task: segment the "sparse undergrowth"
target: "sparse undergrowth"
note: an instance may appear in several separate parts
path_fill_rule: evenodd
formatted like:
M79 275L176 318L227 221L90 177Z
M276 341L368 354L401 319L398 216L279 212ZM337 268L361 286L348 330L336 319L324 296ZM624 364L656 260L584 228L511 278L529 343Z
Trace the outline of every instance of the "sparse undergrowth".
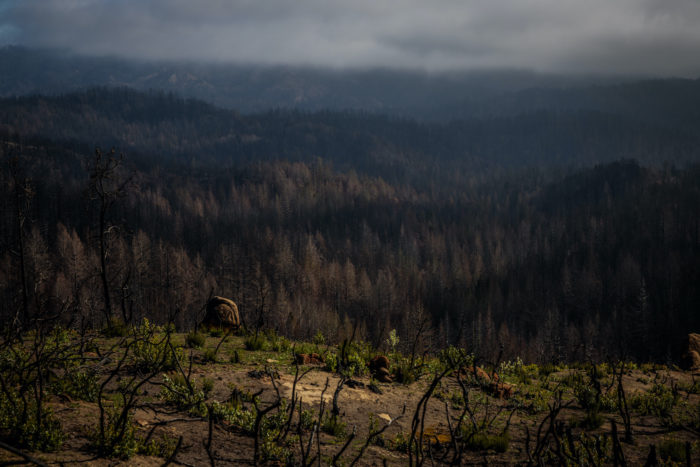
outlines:
M57 398L50 408L44 401L38 410L35 397L21 397L16 386L21 376L10 368L32 366L31 339L5 348L0 357L4 386L0 398L0 434L4 440L22 439L16 447L47 452L61 450L66 435L61 420L77 400L93 414L93 425L103 428L88 430L90 451L104 457L126 459L138 454L166 458L177 454L181 440L176 431L134 417L149 411L220 428L216 436L243 436L254 441L258 462L305 463L320 455L323 462L350 463L357 455L372 455L390 448L405 461L411 456L423 460L434 450L438 463L486 455L512 463L529 461L556 463L577 458L584 463L610 463L621 453L645 459L648 443L625 444L619 449L610 435L610 420L619 417L620 407L615 382L615 365L532 365L518 359L485 366L484 373L499 383L474 378L475 356L453 347L434 357L411 358L392 348L390 373L395 383L378 383L370 373L369 362L379 353L366 343L351 341L331 346L319 332L311 342L293 342L271 331L224 339L209 348L203 334L174 335L171 327L155 325L146 320L119 338L118 321L111 326L114 330L76 346L77 333L58 332L49 339L55 354L70 357L53 363L40 392L42 398ZM700 408L696 381L688 378L680 382L668 377L669 370L622 365L627 384L639 384L628 392L626 402L635 420L645 416L668 428L671 434L654 441L659 458L666 462L686 462L688 437L674 438L675 431L700 429ZM310 393L311 387L302 382L308 370L319 377L335 381ZM511 398L501 401L491 391L492 384L510 384L515 389ZM244 375L243 385L229 382L222 398L221 376L231 372ZM299 353L319 356L323 364L294 365ZM391 418L361 417L366 406L392 413ZM373 400L394 400L395 406L373 406ZM410 412L419 420L416 431L411 430ZM424 412L419 401L422 393L425 405L438 409ZM408 404L406 417L396 415L403 403ZM320 389L327 394L325 402L320 406ZM394 391L405 395L398 401Z

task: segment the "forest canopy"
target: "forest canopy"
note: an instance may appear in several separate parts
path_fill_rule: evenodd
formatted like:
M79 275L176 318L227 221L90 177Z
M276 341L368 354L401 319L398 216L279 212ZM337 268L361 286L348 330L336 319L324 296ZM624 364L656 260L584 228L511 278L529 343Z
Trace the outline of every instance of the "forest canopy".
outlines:
M140 92L124 88L96 88L65 95L16 97L0 100L1 197L0 240L0 317L3 323L57 313L66 325L102 326L107 318L172 320L184 331L194 326L210 293L234 298L247 325L258 322L294 338L309 338L319 331L337 342L353 333L379 347L396 328L403 346L417 340L423 352L455 343L488 358L500 352L538 362L619 358L667 360L678 357L681 335L700 327L700 175L697 132L691 126L596 110L540 110L508 116L472 117L440 124L346 111L305 112L280 110L248 115L160 92ZM94 187L100 164L114 164L106 177L102 199Z

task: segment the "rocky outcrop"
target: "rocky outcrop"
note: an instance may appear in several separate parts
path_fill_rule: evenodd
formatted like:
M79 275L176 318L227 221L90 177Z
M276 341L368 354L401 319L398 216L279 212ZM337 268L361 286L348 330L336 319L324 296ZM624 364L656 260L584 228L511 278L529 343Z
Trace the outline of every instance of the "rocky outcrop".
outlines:
M700 370L700 334L695 333L688 334L683 346L682 358L681 365L684 370L692 371L696 371Z
M218 296L214 296L208 301L206 309L206 314L200 326L207 327L213 327L237 330L240 326L240 318L237 306L232 300Z
M393 379L390 373L389 369L390 363L387 357L382 355L378 355L371 359L368 365L371 374L377 381L385 383L392 383Z
M308 354L300 353L295 355L295 363L301 365L319 365L323 363L323 360L320 354L314 353Z

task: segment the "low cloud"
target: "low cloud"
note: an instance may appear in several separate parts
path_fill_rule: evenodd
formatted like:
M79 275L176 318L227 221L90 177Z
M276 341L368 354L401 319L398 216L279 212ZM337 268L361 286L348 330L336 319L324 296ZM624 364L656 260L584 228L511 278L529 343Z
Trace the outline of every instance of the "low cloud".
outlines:
M0 41L30 46L68 48L85 54L112 54L138 58L179 59L277 64L298 64L337 67L398 67L434 70L500 68L524 68L538 71L700 76L700 0L528 0L501 0L492 3L479 0L359 0L347 1L325 0L187 0L6 0L0 8Z

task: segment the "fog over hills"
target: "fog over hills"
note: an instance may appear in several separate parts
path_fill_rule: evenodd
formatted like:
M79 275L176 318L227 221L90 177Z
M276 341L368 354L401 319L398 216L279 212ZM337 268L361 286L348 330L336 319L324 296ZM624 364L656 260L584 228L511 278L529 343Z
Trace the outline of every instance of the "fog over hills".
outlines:
M273 108L293 108L305 110L360 110L429 120L510 115L539 110L581 109L620 112L636 115L647 106L664 106L666 114L678 107L697 108L700 85L697 80L684 79L644 80L639 77L540 74L527 71L510 70L433 72L376 68L343 70L296 66L273 66L163 61L147 61L110 57L88 57L64 51L8 46L0 49L0 95L5 97L32 94L57 94L98 86L127 86L139 90L161 90L199 99L244 113L261 111Z

